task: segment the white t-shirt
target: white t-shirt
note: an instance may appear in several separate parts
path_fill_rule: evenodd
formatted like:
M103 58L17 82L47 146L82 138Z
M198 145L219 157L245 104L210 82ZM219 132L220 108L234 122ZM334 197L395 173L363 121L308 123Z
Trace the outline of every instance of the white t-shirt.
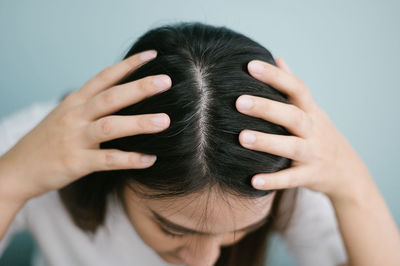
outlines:
M117 200L110 194L107 200L107 210L105 224L98 229L95 235L91 237L76 227L63 206L56 190L29 200L18 213L9 228L5 236L0 242L0 256L14 233L24 230L28 230L38 243L41 252L36 260L36 266L55 265L64 266L108 266L112 265L125 266L131 265L156 266L172 265L162 260L157 253L145 244L137 234ZM306 266L336 265L346 262L347 258L341 236L339 232L333 208L328 198L323 194L300 188L296 205L291 224L285 233L281 236L298 264ZM58 105L58 98L47 102L35 103L0 120L0 155L4 154L27 133L32 129L54 108Z

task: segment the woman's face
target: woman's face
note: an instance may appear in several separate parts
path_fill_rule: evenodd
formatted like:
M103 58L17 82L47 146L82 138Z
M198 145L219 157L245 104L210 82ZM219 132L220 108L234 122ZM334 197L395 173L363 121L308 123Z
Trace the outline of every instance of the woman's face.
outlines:
M182 197L163 199L144 199L137 194L127 186L124 191L124 208L135 230L145 243L167 262L177 264L188 264L192 266L201 265L214 265L220 254L220 247L230 245L242 239L246 234L259 228L264 222L270 211L275 193L256 199L245 199L215 190L209 192L197 193Z

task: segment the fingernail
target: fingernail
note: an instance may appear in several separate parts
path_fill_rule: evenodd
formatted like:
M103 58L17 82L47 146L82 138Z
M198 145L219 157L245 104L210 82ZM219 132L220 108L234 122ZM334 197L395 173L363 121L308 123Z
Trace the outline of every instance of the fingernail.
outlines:
M157 51L155 50L151 50L143 52L142 52L140 56L141 60L144 61L148 61L156 57L157 55Z
M168 89L171 85L171 80L168 76L164 75L159 75L155 77L154 77L153 81L157 88L161 91Z
M242 139L245 144L251 144L255 142L256 138L256 137L253 133L246 131L242 133Z
M151 163L155 162L157 157L153 155L142 155L141 157L141 161L145 163Z
M238 107L242 110L248 110L252 108L254 104L252 99L250 98L252 97L245 96L241 96L240 98L239 96L238 103Z
M157 126L162 127L166 126L168 122L167 118L163 115L156 115L151 118L152 123Z
M249 69L252 73L257 74L261 74L264 68L262 64L260 62L256 61L251 61L248 66Z
M253 180L253 186L258 188L262 188L265 183L264 179L260 177L255 177Z

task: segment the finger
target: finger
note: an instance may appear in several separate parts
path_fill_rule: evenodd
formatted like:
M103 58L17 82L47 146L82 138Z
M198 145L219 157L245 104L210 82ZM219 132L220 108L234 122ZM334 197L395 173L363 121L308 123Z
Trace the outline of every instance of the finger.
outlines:
M293 188L306 185L306 179L307 175L305 172L305 168L299 166L297 167L292 167L272 173L263 173L254 175L251 182L253 187L260 190L273 190L278 189Z
M166 129L170 125L170 120L168 115L164 113L158 114L149 114L129 116L107 116L89 124L84 130L86 136L85 141L89 146L114 139L132 135L143 134L156 133Z
M113 87L98 94L87 102L84 106L82 112L85 118L92 121L103 116L113 113L127 106L138 102L157 93L163 92L171 87L172 80L166 75L158 75L154 76L150 76L131 82L123 84Z
M310 127L310 121L306 113L294 105L280 102L261 97L254 96L248 95L241 95L236 102L236 106L239 111L244 114L254 116L284 127L293 134L304 138L309 135Z
M305 143L304 139L293 136L289 136L265 133L246 129L242 131L239 135L239 140L242 146L249 149L268 153L280 156L294 160L303 162L307 160L307 155L306 150Z
M291 74L294 73L291 70L282 58L278 57L280 58L276 58L275 61L278 67Z
M308 112L314 110L315 104L310 92L304 82L292 74L288 73L281 69L271 64L258 60L252 60L248 65L248 69L250 74L257 79L263 82L268 84L287 95L289 98L290 102L297 106L304 111Z
M146 168L154 164L156 157L152 158L145 154L133 152L127 152L116 149L102 149L104 150L96 149L91 150L86 150L84 155L91 171L93 172L96 171L115 170L120 169L135 169Z
M150 50L132 55L124 60L106 68L99 73L84 84L84 86L76 93L81 97L87 100L94 96L100 92L110 87L122 79L127 75L145 63L153 59L157 56L157 52L154 50Z

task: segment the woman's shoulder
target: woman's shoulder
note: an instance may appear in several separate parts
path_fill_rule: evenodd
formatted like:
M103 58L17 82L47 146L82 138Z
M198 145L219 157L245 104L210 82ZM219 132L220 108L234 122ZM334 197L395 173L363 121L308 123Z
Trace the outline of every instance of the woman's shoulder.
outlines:
M53 190L37 197L31 199L26 202L22 210L25 214L25 216L29 218L29 224L35 223L39 223L45 219L49 219L51 216L54 220L63 219L62 214L67 212L63 207L62 203L57 190Z
M284 233L285 236L291 238L297 238L299 237L312 239L317 241L319 237L326 236L329 231L332 235L337 235L338 231L336 216L332 205L328 197L324 194L319 192L315 192L306 188L301 187L297 189L296 200L289 225L287 229Z
M52 213L56 218L60 211L57 206L55 209L53 205L57 205L57 195L55 191L50 192L45 194L38 197L33 198L26 202L23 207L19 210L17 214L8 228L6 233L4 237L0 241L0 256L5 249L12 238L15 234L26 230L31 232L38 227L42 228L46 228L47 224L46 220L48 220L48 214Z
M295 205L288 228L282 233L282 237L289 248L300 265L337 265L346 261L346 255L343 241L339 229L334 209L329 199L325 194L300 187L297 192Z

